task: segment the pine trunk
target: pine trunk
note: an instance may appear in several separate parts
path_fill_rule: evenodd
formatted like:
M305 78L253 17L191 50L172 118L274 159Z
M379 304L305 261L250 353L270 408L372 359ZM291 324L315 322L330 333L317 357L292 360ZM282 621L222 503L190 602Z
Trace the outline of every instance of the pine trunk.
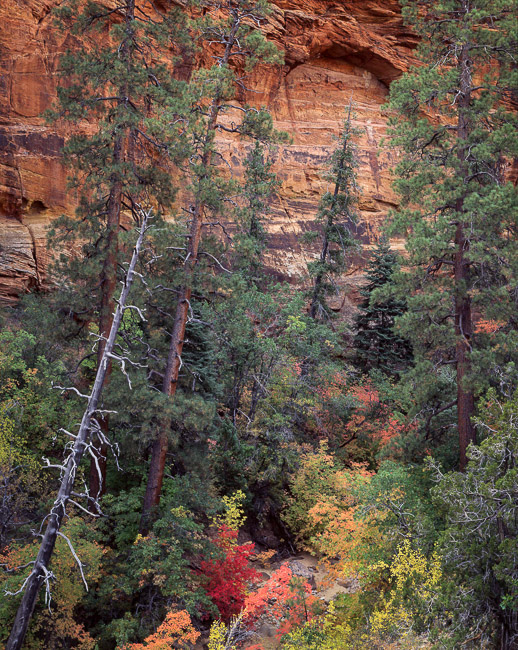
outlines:
M119 169L124 160L127 146L127 128L114 139L113 150L113 164L117 169L110 177L110 190L107 206L107 214L105 255L101 278L101 299L99 321L99 341L97 355L98 364L103 355L107 337L111 327L115 308L114 297L117 285L117 270L119 246L119 233L123 194L123 185ZM106 488L107 446L103 441L94 441L94 446L89 475L89 493L95 500L103 495ZM125 9L125 19L126 27L124 43L121 49L121 56L129 68L131 64L131 54L130 41L133 36L133 22L135 18L135 0L128 0ZM103 438L107 436L109 428L109 419L107 414L99 417L99 424ZM106 372L105 384L109 382L111 371L111 363L109 363ZM129 94L129 90L126 86L121 94L126 99ZM121 98L120 103L126 100Z
M475 409L475 401L472 389L466 387L466 377L470 378L472 367L470 357L473 328L471 301L469 293L470 277L470 264L467 258L470 249L469 232L469 224L463 221L464 197L457 199L456 209L458 222L456 227L455 240L456 250L454 264L455 306L456 362L458 432L460 453L459 468L464 471L467 461L466 451L470 443L475 441L475 431L472 421ZM461 178L467 183L469 168L466 158L468 154L467 141L470 131L470 120L469 113L471 101L471 66L469 46L464 44L460 54L460 77L457 137L460 143L458 156L460 165Z
M185 270L184 286L181 290L176 309L167 362L161 391L173 399L177 389L187 322L189 313L193 276L197 263L205 209L201 191L195 200L189 242L184 270ZM171 422L168 416L159 421L159 434L152 447L150 464L140 523L140 534L147 535L152 521L153 511L159 506L165 468ZM203 144L203 152L201 160L201 168L205 171L198 181L200 189L204 188L212 162L213 150L212 146L216 130L216 126L222 103L222 89L220 85L216 90L212 101ZM233 22L222 60L222 65L227 65L236 40L236 36L240 21L236 18Z
M102 272L101 289L101 302L99 324L99 340L97 354L97 363L99 364L103 356L106 344L106 340L112 324L115 307L114 298L117 282L117 270L120 218L122 198L122 183L118 178L114 178L108 202L108 212L105 255ZM95 500L104 494L106 485L107 445L99 440L94 442L94 456L91 461L89 479L89 493ZM114 163L119 165L122 160L123 150L123 137L118 137L114 145ZM108 415L105 414L99 418L99 425L103 436L107 436L109 426ZM108 383L111 373L111 362L109 362L106 371L105 384Z

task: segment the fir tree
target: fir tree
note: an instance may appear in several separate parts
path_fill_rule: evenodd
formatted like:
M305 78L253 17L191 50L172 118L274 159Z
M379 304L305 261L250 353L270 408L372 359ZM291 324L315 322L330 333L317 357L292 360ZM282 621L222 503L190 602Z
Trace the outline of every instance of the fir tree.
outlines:
M401 197L401 207L394 216L393 230L407 236L408 270L400 273L400 295L408 297L409 310L401 320L402 331L411 341L418 361L412 376L418 408L431 417L456 404L461 470L466 465L466 448L476 439L472 421L477 397L491 375L504 374L517 349L516 312L518 192L505 178L505 161L518 153L517 115L509 110L508 103L516 86L516 0L419 0L403 2L405 15L422 36L421 56L425 64L413 70L392 85L390 107L400 115L393 123L393 144L402 150L395 186ZM499 324L492 339L475 327L478 318ZM438 381L454 386L456 390L437 395ZM454 368L453 382L443 381Z
M245 181L240 203L236 211L235 218L238 228L235 245L235 257L234 268L242 273L247 283L264 286L264 278L262 264L262 256L266 246L266 233L263 222L269 213L269 201L279 185L276 175L271 171L273 162L268 156L265 146L257 140L245 159Z
M357 163L354 138L360 132L353 127L351 121L352 105L351 103L338 145L332 156L327 179L334 187L332 191L327 191L320 200L316 222L322 229L322 238L321 251L318 260L308 264L308 270L313 282L310 298L310 316L317 320L329 318L331 313L326 300L327 296L335 292L335 284L334 279L343 274L347 266L347 254L357 243L353 234L353 229L357 222L357 217L354 207L357 200L356 171ZM317 231L306 235L305 240L314 239L320 235Z
M372 369L378 369L389 375L397 375L408 364L412 357L411 348L408 341L397 334L394 330L395 318L402 315L406 310L406 301L392 297L380 298L374 292L392 282L394 272L398 265L398 261L387 240L381 237L376 248L373 252L365 273L367 282L362 288L360 292L363 299L359 306L359 313L356 318L356 334L354 340L354 346L356 354L355 363L364 373Z

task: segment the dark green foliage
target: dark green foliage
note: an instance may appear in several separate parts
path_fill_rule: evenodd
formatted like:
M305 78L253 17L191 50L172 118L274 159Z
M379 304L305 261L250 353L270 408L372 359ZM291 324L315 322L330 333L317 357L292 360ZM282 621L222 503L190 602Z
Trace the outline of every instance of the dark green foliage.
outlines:
M104 502L107 516L118 523L115 539L111 527L100 522L98 539L112 548L104 560L104 567L108 574L92 600L87 601L96 637L104 647L113 647L114 641L118 644L145 637L157 628L174 601L179 609L187 609L195 619L202 607L205 611L210 605L202 586L202 580L192 566L200 556L213 552L213 547L202 530L207 517L215 513L219 504L199 478L194 476L166 479L163 499L164 513L148 536L144 538L138 534L143 488L108 496Z
M394 331L395 318L404 314L407 308L404 300L393 298L377 298L377 290L391 283L394 272L398 265L397 257L391 250L387 240L380 239L376 248L373 252L365 273L366 283L359 292L364 300L360 303L355 325L356 333L353 344L356 353L355 362L362 372L368 372L372 369L378 369L388 375L398 375L411 360L412 355L410 343Z
M249 151L245 160L245 178L240 204L236 211L235 218L239 228L239 232L235 241L235 258L234 269L241 271L246 282L265 287L265 281L262 264L262 254L266 246L266 233L263 222L269 213L269 202L280 184L275 175L271 170L273 162L267 156L266 148L257 140L254 145Z
M518 394L508 401L501 402L493 390L489 395L477 424L487 438L478 446L472 446L468 452L469 461L465 473L452 473L444 475L438 465L434 465L437 486L432 490L434 502L445 513L447 524L440 546L451 583L444 586L447 597L445 607L454 617L458 640L463 641L469 637L480 635L481 640L491 640L501 648L514 648L518 639L518 504L516 497L518 493L518 419Z
M516 2L495 0L447 0L441 2L421 1L403 3L405 15L423 38L420 52L423 63L391 85L390 107L399 115L392 120L392 142L402 153L396 168L395 187L401 198L401 206L392 216L391 232L405 235L408 256L403 269L395 274L398 298L407 301L408 311L398 319L398 331L411 341L417 362L409 378L419 392L415 397L412 414L422 413L428 421L428 435L439 440L448 429L434 423L436 413L455 415L450 403L459 402L457 426L461 440L461 459L474 432L470 420L474 410L474 401L497 375L515 383L515 352L517 348L516 300L518 205L518 191L506 178L505 161L518 153L517 118L505 102L516 87ZM491 335L484 331L484 323L491 321L497 325Z
M109 413L109 436L119 449L118 462L108 463L102 518L81 521L78 549L85 540L96 550L97 573L89 594L78 593L69 621L79 620L101 650L144 640L172 610L188 610L201 631L213 615L200 569L203 559L220 557L212 539L223 496L242 490L248 518L244 531L257 543L286 550L301 531L287 529L281 511L295 496L293 484L303 460L325 441L325 463L336 476L329 482L316 471L310 489L329 498L329 522L315 504L321 543L334 536L347 547L347 562L361 568L363 592L343 594L333 648L352 647L357 641L341 641L350 626L360 634L393 587L388 568L403 538L429 560L435 550L445 560L443 582L427 603L426 616L400 620L412 631L432 633L443 648L490 642L509 650L518 631L516 474L518 397L503 404L500 394L511 392L516 380L517 190L505 181L505 162L518 152L516 117L505 102L516 87L515 39L511 0L449 0L404 2L406 17L421 26L424 56L440 64L424 65L393 83L391 103L397 114L392 135L400 151L397 186L402 200L392 227L407 236L409 254L400 261L384 239L379 242L367 269L355 340L356 366L370 375L361 385L345 358L342 331L327 302L357 245L355 131L349 114L327 176L330 186L319 205L318 230L307 238L322 241L320 258L310 265L312 292L271 282L267 274L269 205L279 185L273 170L274 144L287 139L276 131L266 109L242 104L244 77L260 62L281 63L281 56L257 28L270 13L264 0L202 0L187 21L186 2L169 13L133 14L131 0L116 5L89 4L80 13L73 4L60 9L62 24L85 37L85 51L62 58L63 88L52 118L71 120L74 132L66 147L66 160L75 173L70 186L80 199L77 219L60 219L51 240L61 252L52 276L60 289L45 299L30 296L18 313L24 329L17 332L14 316L0 339L0 518L0 553L36 528L48 495L53 495L57 476L40 472L41 456L61 462L65 438L59 427L73 428L80 408L74 394L51 389L52 382L88 390L96 365L93 343L110 298L105 281L110 264L112 284L123 273L118 261L135 236L132 226L141 205L155 206L155 226L138 266L142 281L137 284L116 343L127 357L126 375L115 362L101 404ZM471 450L466 474L442 473L457 464L458 447L452 442L459 382L455 368L459 337L455 329L456 302L469 298L473 309L468 355L471 365L459 385L477 396L491 383L498 385L478 424L486 440ZM138 535L152 446L163 433L166 442L162 490L143 535ZM164 389L164 374L178 305L185 306L185 328L175 349L181 361L172 393ZM470 43L473 76L470 100L459 109L458 45ZM292 643L317 649L331 639L332 629L315 619L293 634ZM459 222L464 234L466 273L459 283L453 276ZM237 142L247 157L238 163L217 145L218 132ZM178 82L174 77L175 51L192 65L190 82ZM209 47L215 65L198 69L194 50ZM358 647L379 647L386 640L358 638ZM9 600L0 628L7 631L13 603ZM323 550L335 571L344 558ZM423 467L423 457L434 451L433 471ZM351 517L340 518L351 498ZM232 174L244 162L244 179ZM118 16L109 30L108 12ZM77 478L88 481L82 465ZM64 632L62 647L72 645Z
M58 308L64 304L79 326L88 323L100 311L109 309L118 262L119 238L122 222L139 221L139 207L154 204L160 211L172 205L176 189L171 180L174 165L180 163L188 153L188 143L183 136L184 126L178 116L187 114L190 104L185 82L175 80L159 55L168 41L182 42L185 17L182 11L174 10L164 18L157 14L147 17L135 9L133 0L128 0L113 9L100 3L90 2L82 11L74 4L62 6L57 12L62 28L84 38L84 47L66 53L60 58L59 73L62 83L58 88L58 103L47 115L49 120L73 122L73 131L64 148L65 163L74 172L69 181L69 190L79 199L76 218L62 217L54 222L49 234L51 247L57 253L53 269L54 280L61 290L53 296ZM85 120L95 124L94 132L84 128ZM114 11L119 20L113 22Z
M332 188L323 195L320 201L316 222L321 227L321 233L316 231L306 235L306 240L313 240L321 235L322 239L321 251L318 260L308 264L308 270L313 282L310 298L310 314L313 319L326 320L333 315L326 302L326 297L336 292L335 281L345 271L347 264L347 256L357 244L354 233L357 222L355 206L357 199L356 171L357 161L354 139L360 131L352 126L351 117L351 105L336 148L332 156L327 179Z

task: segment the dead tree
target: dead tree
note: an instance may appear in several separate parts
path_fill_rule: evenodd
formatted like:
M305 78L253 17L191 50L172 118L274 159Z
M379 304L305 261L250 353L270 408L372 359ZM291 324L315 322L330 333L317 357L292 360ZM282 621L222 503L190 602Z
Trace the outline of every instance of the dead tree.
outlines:
M57 538L60 534L60 527L69 502L87 512L74 498L86 498L89 503L95 498L87 494L78 494L74 492L74 482L85 450L95 459L96 447L91 441L91 432L94 428L98 436L103 436L98 419L101 414L98 406L110 361L125 361L113 352L116 339L125 309L132 308L126 304L135 275L135 269L148 227L151 211L144 213L140 230L113 319L108 337L105 343L102 356L98 364L96 376L91 392L87 397L88 402L77 434L65 432L73 441L68 458L59 467L62 473L60 487L52 508L41 525L46 525L39 550L30 573L17 593L23 592L22 600L18 608L14 623L5 650L18 650L22 647L29 623L34 611L40 589L45 584L48 593L50 593L50 581L54 577L49 567ZM70 549L79 565L82 575L82 566L67 538Z

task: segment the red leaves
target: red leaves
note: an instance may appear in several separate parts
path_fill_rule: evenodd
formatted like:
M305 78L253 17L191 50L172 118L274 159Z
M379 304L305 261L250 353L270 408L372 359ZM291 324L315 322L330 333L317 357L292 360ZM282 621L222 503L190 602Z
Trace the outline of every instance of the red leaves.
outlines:
M279 622L280 625L276 636L280 638L295 626L302 625L313 618L319 611L320 601L313 595L311 586L302 579L294 576L288 565L284 564L258 589L247 596L245 604L248 623L252 624L265 614Z
M201 561L201 573L207 577L206 591L212 601L217 607L220 613L222 620L228 622L232 616L237 615L244 607L247 590L249 585L258 581L259 575L256 570L248 565L249 559L254 550L254 545L250 543L242 545L237 545L237 531L231 529L224 524L220 524L215 542L221 553L221 558L206 560Z

